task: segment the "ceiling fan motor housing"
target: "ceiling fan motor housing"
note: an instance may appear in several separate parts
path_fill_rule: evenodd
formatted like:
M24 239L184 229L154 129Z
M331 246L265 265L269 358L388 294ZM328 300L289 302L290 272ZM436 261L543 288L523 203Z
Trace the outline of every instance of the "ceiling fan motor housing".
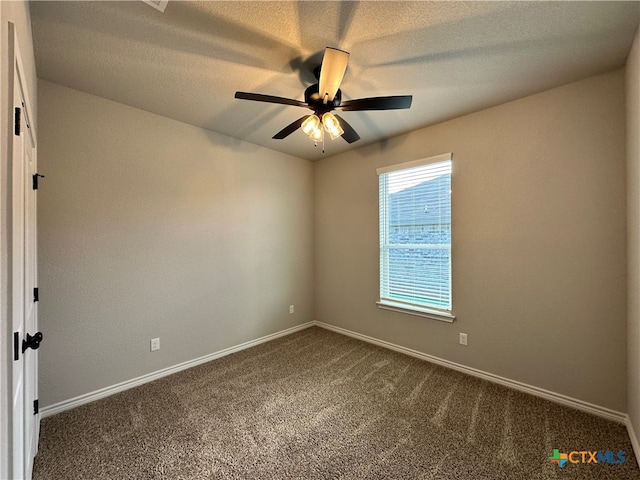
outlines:
M318 115L328 112L339 106L341 102L341 90L338 89L332 101L329 101L325 104L322 97L319 92L319 84L313 84L306 89L304 95L305 101L314 111Z

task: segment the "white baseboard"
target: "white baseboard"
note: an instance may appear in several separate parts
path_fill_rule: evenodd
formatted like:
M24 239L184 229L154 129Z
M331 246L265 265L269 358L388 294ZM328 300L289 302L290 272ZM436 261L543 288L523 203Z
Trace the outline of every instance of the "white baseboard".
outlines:
M414 350L345 329L321 322L315 321L314 324L320 327L370 343L433 363L513 389L552 401L559 404L583 411L620 423L626 424L629 429L630 422L626 421L627 415L623 413L537 387L486 372ZM638 457L637 439L633 449ZM632 443L634 438L632 435Z
M107 387L48 406L41 408L40 413L40 418L45 418L62 412L109 396L181 371L216 359L275 339L314 326L317 322L308 322L303 324L293 327L232 347L170 367Z
M625 415L625 424L631 441L638 466L640 467L640 440L637 436L630 418L628 415Z
M213 360L293 333L310 327L316 326L364 341L385 348L405 354L510 388L552 401L556 403L590 413L625 425L629 435L637 461L640 467L640 441L627 414L619 412L537 387L469 367L372 337L318 321L312 321L250 341L195 359L92 392L42 408L40 412L40 417L45 418L100 399Z
M640 458L640 447L638 443L638 439L626 414L547 390L486 372L414 350L322 322L312 321L306 323L195 359L123 382L45 407L40 410L40 417L44 418L100 399L210 361L313 326L317 326L332 331L433 363L476 377L536 396L573 408L593 414L626 425L637 457Z

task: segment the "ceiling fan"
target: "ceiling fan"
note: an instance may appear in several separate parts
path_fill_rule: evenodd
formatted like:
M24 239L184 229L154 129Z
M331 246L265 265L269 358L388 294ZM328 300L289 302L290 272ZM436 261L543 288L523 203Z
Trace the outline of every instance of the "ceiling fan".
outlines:
M347 111L409 109L413 100L411 95L391 96L364 98L341 101L342 93L339 88L345 73L350 53L331 47L326 47L321 64L312 71L319 82L308 87L304 93L304 101L262 94L237 91L234 98L263 102L295 106L307 108L313 111L311 115L306 115L293 122L274 135L272 139L284 139L299 128L315 142L324 141L324 134L325 130L334 139L340 136L350 144L360 139L358 133L341 116L329 112L334 110Z

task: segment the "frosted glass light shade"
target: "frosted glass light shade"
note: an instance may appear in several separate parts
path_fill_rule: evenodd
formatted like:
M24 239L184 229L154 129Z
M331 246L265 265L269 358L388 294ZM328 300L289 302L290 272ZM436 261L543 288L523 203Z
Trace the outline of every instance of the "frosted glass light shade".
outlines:
M324 125L324 129L329 133L332 140L342 135L344 132L337 118L333 114L329 113L325 113L322 118L322 124Z
M305 119L302 124L301 127L302 130L306 135L311 136L315 130L321 129L321 123L319 117L315 115L311 115Z

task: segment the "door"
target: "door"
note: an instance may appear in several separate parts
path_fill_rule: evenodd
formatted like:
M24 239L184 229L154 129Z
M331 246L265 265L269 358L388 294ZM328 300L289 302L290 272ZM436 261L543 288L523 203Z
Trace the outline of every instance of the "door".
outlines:
M11 179L10 205L11 219L10 265L11 299L11 320L13 331L12 398L12 428L11 433L12 477L18 479L31 479L34 458L37 451L39 416L37 410L37 377L37 349L42 335L37 333L37 310L36 283L37 279L36 202L36 192L33 184L36 172L36 151L35 136L29 118L29 105L22 78L22 67L13 27L10 23L9 34L10 88L9 98L13 99L11 132L9 136L11 157L9 163Z
M24 302L25 312L24 316L25 336L29 334L34 337L23 352L25 401L24 413L25 437L25 460L26 478L30 478L33 465L33 460L37 452L39 428L38 387L37 383L38 349L42 334L38 334L37 303L37 255L36 190L34 186L34 177L37 182L35 147L28 117L24 117L26 128L22 130L25 136L23 146L23 162L25 166L24 184L25 202L24 200L25 214L24 225L25 229L24 242L25 249L24 276Z

